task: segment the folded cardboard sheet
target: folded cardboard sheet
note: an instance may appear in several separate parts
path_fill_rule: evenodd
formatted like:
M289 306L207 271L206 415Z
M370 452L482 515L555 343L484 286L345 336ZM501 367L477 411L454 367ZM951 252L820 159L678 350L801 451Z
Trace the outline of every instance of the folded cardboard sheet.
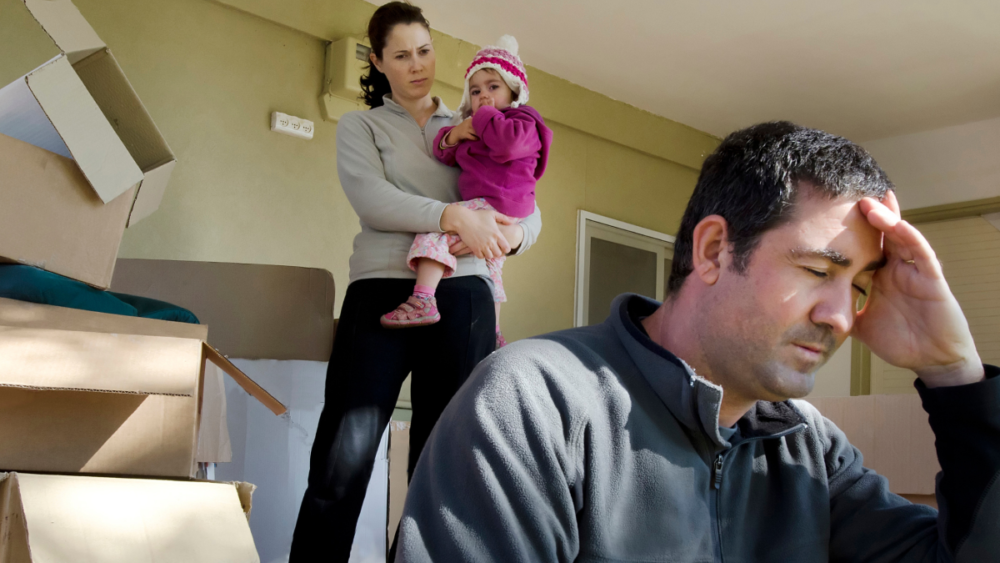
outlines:
M123 259L118 261L112 285L114 291L166 301L190 310L204 323L212 327L209 342L232 358L259 359L329 361L334 335L334 281L330 272L322 269L285 266L165 260Z
M174 477L193 477L195 473L206 361L215 365L276 414L282 414L286 408L205 342L205 326L102 314L0 299L0 428L4 434L0 444L0 469L8 470Z
M810 398L809 402L843 431L852 445L861 450L865 466L888 478L890 491L902 495L933 495L935 491L935 477L941 469L937 459L934 434L930 427L927 413L923 410L919 395L872 395L848 397Z
M257 563L259 559L247 521L251 486L245 483L181 482L176 481L14 473L0 473L0 563L72 562L77 563Z

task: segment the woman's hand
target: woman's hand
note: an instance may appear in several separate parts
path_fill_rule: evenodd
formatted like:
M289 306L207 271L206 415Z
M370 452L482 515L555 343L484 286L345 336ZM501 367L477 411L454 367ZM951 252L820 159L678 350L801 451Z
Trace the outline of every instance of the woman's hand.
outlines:
M449 131L444 140L444 143L450 146L457 145L460 141L470 140L474 141L479 139L472 125L472 117L466 119Z
M495 211L495 218L498 223L498 227L503 235L511 246L511 250L508 254L515 253L523 241L524 237L524 230L519 222L507 216ZM450 246L449 250L452 255L459 256L473 253L466 243L460 239L456 243Z
M457 252L453 249L452 253L456 255L471 253L478 258L485 259L499 258L510 252L511 247L507 239L501 231L500 225L516 225L516 220L498 212L490 210L483 210L473 211L459 205L453 204L447 206L441 220L441 226L444 231L456 233L463 241L454 246L464 244L465 248L459 248Z

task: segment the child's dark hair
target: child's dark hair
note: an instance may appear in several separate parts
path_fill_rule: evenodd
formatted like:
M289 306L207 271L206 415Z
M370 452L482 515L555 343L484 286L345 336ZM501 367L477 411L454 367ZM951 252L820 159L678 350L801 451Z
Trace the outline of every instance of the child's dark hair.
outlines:
M389 36L396 25L419 23L430 32L429 22L423 15L421 9L408 3L399 1L393 1L378 8L369 21L367 35L372 47L372 51L380 61ZM391 93L391 88L386 76L381 72L369 61L366 74L361 77L360 82L363 93L361 97L369 108L375 108L383 105L383 95Z

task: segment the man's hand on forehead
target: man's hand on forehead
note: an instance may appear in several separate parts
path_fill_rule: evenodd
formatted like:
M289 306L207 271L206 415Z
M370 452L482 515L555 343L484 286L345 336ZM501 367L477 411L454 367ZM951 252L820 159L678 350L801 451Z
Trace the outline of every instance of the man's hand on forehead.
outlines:
M870 347L873 353L893 365L913 370L930 387L965 384L983 380L984 370L966 320L943 275L942 269L931 246L918 230L901 218L898 202L890 190L881 202L871 198L863 198L858 204L869 223L883 234L883 249L886 259L886 266L875 273L866 307L857 317L852 334Z

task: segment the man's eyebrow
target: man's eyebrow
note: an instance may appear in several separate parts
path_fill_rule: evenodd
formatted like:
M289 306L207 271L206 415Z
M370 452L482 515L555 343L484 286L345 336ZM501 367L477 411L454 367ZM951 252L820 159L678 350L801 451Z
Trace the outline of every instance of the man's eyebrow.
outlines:
M823 259L828 261L835 265L842 267L848 267L852 264L852 260L841 253L835 250L827 248L812 248L798 247L791 250L791 254L796 257L815 258Z
M851 266L852 260L838 251L828 248L809 248L799 247L792 249L791 254L797 257L807 257L823 259L828 261L837 266L846 268ZM882 257L869 263L862 271L873 271L883 267L886 263L886 259L883 255Z

